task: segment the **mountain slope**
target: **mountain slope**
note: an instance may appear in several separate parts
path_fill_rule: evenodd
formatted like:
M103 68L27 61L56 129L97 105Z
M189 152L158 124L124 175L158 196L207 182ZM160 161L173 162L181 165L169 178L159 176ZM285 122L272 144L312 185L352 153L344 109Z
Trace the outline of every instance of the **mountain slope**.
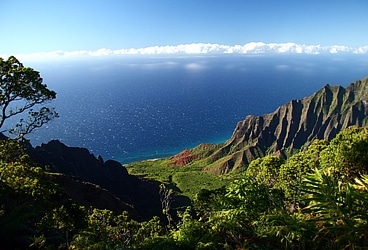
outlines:
M259 116L250 115L238 123L230 139L227 141L208 157L210 164L205 170L216 174L227 173L248 164L252 159L266 155L268 153L275 153L282 154L288 150L299 149L306 143L316 139L322 139L329 140L335 136L339 131L352 125L362 126L367 124L368 78L351 83L346 89L340 86L333 86L327 85L317 92L312 95L301 100L293 100L286 104L280 107L272 113Z
M160 183L155 181L130 175L127 171L125 167L118 162L111 160L104 161L101 157L96 157L85 148L73 147L69 147L56 140L54 140L30 150L30 154L33 160L52 173L60 173L63 175L52 175L54 181L67 191L69 195L75 198L83 204L88 204L88 200L94 200L90 197L83 197L82 189L89 192L93 189L97 199L109 198L110 207L116 207L115 211L119 211L123 208L136 218L145 220L150 219L154 216L162 216L162 206L159 193L160 187ZM171 206L175 208L190 204L188 198L178 195ZM73 193L71 186L77 189L81 189L79 193ZM100 186L102 190L96 190L92 184ZM118 198L113 200L112 195ZM107 192L112 193L109 197Z

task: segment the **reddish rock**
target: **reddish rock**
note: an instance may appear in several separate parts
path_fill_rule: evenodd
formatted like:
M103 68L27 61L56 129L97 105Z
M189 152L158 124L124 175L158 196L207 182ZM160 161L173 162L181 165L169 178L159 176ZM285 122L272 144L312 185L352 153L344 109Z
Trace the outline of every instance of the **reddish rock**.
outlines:
M195 154L193 154L190 150L186 149L185 150L176 155L172 156L170 159L170 165L173 166L183 166L188 164L197 158Z

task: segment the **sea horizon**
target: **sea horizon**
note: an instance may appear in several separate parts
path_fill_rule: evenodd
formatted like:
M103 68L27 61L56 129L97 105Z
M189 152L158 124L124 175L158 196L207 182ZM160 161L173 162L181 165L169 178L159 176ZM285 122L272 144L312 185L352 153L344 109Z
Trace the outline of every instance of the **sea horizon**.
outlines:
M84 61L65 61L54 64L35 64L31 66L40 72L46 84L57 93L57 99L49 104L59 112L61 116L29 136L33 147L56 139L69 146L87 148L94 156L101 155L105 160L111 159L127 164L131 162L170 156L203 143L221 143L229 139L237 123L249 115L262 115L272 112L278 107L294 99L300 99L309 96L327 84L347 86L356 80L360 80L368 75L368 60L362 55L290 55L214 56L160 57L156 56L146 57L116 57L112 59L104 59Z

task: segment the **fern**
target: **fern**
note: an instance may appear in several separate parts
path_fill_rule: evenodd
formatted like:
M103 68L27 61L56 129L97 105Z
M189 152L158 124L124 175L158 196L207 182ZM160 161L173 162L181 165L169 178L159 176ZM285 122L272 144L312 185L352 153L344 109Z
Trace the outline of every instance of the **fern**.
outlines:
M309 205L302 211L312 214L312 219L319 229L318 238L331 238L336 247L349 248L353 249L358 246L366 246L367 242L367 227L368 217L367 213L368 197L368 180L367 176L356 180L356 184L344 183L334 178L332 174L327 170L323 171L315 170L313 174L308 175L304 181L304 192L309 196L305 199Z

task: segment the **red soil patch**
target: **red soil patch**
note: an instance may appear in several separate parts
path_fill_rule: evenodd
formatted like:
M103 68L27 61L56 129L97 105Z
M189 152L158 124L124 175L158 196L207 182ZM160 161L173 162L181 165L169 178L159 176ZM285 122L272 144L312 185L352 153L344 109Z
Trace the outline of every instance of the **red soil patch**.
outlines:
M178 154L171 157L170 160L170 165L173 166L183 166L188 164L194 160L196 159L196 157L190 150L186 149L185 150Z

